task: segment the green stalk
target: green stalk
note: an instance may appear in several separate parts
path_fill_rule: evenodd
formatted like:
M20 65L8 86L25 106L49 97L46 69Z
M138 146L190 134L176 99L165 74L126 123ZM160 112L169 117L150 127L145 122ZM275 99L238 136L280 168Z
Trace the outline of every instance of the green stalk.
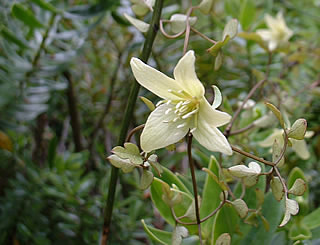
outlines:
M110 230L110 226L114 201L119 169L112 166L111 179L110 179L108 195L106 205L104 209L104 221L102 237L101 241L101 245L107 244L108 237ZM153 15L143 48L140 58L142 61L147 62L152 50L153 43L155 39L157 32L159 28L159 23L163 4L163 0L157 0L155 4L154 9ZM121 128L120 135L118 140L117 145L124 145L126 137L133 114L135 105L137 98L140 86L136 81L132 85L129 96Z

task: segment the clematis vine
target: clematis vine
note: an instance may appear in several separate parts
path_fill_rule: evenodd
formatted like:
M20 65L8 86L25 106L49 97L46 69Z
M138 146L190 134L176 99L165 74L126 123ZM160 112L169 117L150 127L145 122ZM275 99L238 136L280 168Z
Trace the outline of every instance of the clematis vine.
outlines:
M205 92L204 87L198 78L195 72L195 58L194 51L188 51L179 61L174 70L174 80L146 64L137 58L132 58L130 63L134 75L137 81L144 87L163 99L158 103L156 109L149 115L144 129L141 135L141 147L146 152L162 148L179 141L190 131L198 142L209 150L223 153L228 155L232 155L232 150L227 140L217 127L224 125L230 121L231 117L229 114L215 109L221 104L216 102L211 106L204 96Z
M288 28L281 12L279 12L275 18L269 15L265 15L265 19L266 23L269 28L270 29L263 29L257 30L257 34L261 36L262 39L268 43L268 48L270 51L274 51L277 47L279 47L288 42L288 41L293 34L293 31Z

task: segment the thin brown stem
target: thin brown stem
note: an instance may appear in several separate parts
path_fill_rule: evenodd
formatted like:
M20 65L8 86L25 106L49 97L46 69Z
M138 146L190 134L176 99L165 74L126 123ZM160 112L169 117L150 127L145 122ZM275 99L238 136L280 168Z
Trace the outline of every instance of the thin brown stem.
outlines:
M195 173L194 165L192 155L192 133L188 134L187 139L188 147L187 145L188 159L189 165L191 173L193 188L195 203L195 210L197 223L198 227L199 239L201 245L202 245L201 226L200 216L198 198L198 193L196 180Z
M194 28L192 27L190 27L191 31L192 31L204 39L210 42L211 43L216 44L217 42L211 39L205 35Z
M183 51L183 53L184 55L187 51L188 44L189 42L190 34L190 30L191 28L189 19L191 14L192 14L193 10L198 8L197 6L195 7L190 7L187 13L186 24L185 37Z
M240 107L238 107L226 129L224 133L225 136L228 137L230 136L231 129L235 121L239 115L247 101L251 98L258 88L260 88L268 79L270 70L270 66L272 59L272 54L270 53L268 53L268 63L267 65L265 78L260 81L253 87L252 88L242 103Z
M129 133L126 139L126 142L130 142L131 139L134 134L138 131L144 128L145 126L145 124L141 124L143 125L140 125L132 129Z
M252 123L246 126L246 127L236 130L230 132L229 135L229 136L234 135L240 134L255 127L255 125L256 124Z
M160 20L160 26L159 24L160 30L160 31L166 38L170 39L174 39L179 37L185 33L185 30L182 31L176 34L172 35L168 34L164 29L163 24L165 22L171 22L168 20Z
M278 168L277 168L275 165L274 170L276 174L279 178L284 190L285 195L287 195L288 191L288 189L282 177L281 176L281 175Z
M274 166L276 165L272 162L266 160L262 158L260 158L250 153L244 151L231 145L232 150L238 153L255 160L261 162L265 164L273 167Z

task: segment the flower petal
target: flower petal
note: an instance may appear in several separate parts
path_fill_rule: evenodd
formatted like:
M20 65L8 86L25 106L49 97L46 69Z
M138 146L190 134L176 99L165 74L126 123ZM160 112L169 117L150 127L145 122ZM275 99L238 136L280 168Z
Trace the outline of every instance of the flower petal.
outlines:
M195 58L194 51L190 50L180 59L174 70L174 76L177 82L178 83L179 83L182 88L192 96L199 97L199 98L204 95L205 91L203 86L199 79L197 77L194 64L195 64Z
M281 129L274 129L273 133L267 137L267 138L262 141L261 141L257 144L262 147L269 147L273 145L275 139L277 139L278 142L281 147L282 147L284 142L283 139L282 134L283 130Z
M219 152L223 153L227 155L232 155L232 150L227 140L223 134L216 127L211 124L209 124L203 116L204 114L199 114L197 129L193 132L193 134L195 138L198 142L209 150L212 151Z
M168 92L169 89L173 90L178 91L182 89L180 85L176 81L172 79L141 61L140 59L136 58L132 58L130 62L131 67L134 75L138 83L158 96L164 99L175 100L180 98Z
M300 140L290 139L290 140L292 143L292 149L296 152L298 156L304 160L308 159L310 157L310 153L309 153L307 145L305 141L306 140Z
M183 138L187 133L189 129L189 125L187 124L182 127L179 126L187 121L179 119L175 122L171 121L177 116L172 112L166 114L167 110L175 107L172 105L163 104L158 107L150 114L148 118L144 129L141 135L141 148L146 152L150 152L150 151L162 148L177 142Z
M177 33L184 31L186 28L186 24L187 16L182 14L175 14L170 17L171 27L172 32ZM197 20L197 17L193 16L195 17L189 17L189 23L191 26L195 24Z
M257 30L256 32L264 41L268 41L272 39L272 32L270 30L266 29L259 29L261 30Z
M125 18L135 27L141 32L143 32L143 33L148 31L150 25L149 24L144 22L140 20L130 16L125 13L124 14Z
M224 112L222 112L213 108L204 97L203 98L200 103L199 116L199 120L204 120L210 125L215 127L219 127L226 124L230 121L231 117L228 113Z

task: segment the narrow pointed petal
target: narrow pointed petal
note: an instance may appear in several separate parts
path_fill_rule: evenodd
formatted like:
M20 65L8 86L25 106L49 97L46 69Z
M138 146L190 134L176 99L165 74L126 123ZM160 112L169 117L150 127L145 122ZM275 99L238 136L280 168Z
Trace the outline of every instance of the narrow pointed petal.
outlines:
M259 29L261 30L257 30L256 32L264 41L268 41L272 39L272 32L270 30L266 29Z
M140 20L130 16L126 14L124 14L125 18L135 27L141 32L147 32L149 28L149 24L144 22Z
M265 20L267 24L267 25L271 30L274 26L278 25L277 19L275 18L274 18L268 14L265 15Z
M184 90L190 94L191 96L200 97L204 95L204 88L202 84L198 78L197 77L195 70L195 58L194 51L190 50L180 59L174 70L174 76L176 80Z
M139 84L163 99L175 100L180 98L168 92L169 89L173 90L178 91L182 89L180 85L174 80L141 61L140 59L136 58L132 58L130 62L131 67L134 75Z
M212 124L207 121L205 117L203 117L203 113L201 114L199 113L198 123L197 128L193 133L193 134L195 138L198 142L209 150L211 151L224 153L224 154L228 155L232 155L232 150L229 144L229 143L223 134Z
M307 145L305 141L306 140L300 140L290 139L291 143L292 141L292 146L293 150L297 153L298 156L304 160L308 159L310 157L310 153L309 153Z
M200 103L199 116L199 120L204 120L210 125L215 127L219 127L226 124L231 120L231 116L227 113L226 112L222 112L213 108L204 97L203 98Z
M187 133L189 129L189 125L187 124L182 127L177 127L186 121L182 120L177 120L176 122L172 122L176 115L177 114L171 113L164 113L169 109L175 107L172 105L163 104L155 109L149 116L144 129L141 135L141 147L145 152L149 152L153 150L159 149L175 143L182 139Z
M283 141L282 132L284 132L280 129L275 129L274 132L265 139L264 140L259 142L259 146L264 147L271 147L273 144L275 139L277 139L278 142L281 147L282 147L284 142Z

